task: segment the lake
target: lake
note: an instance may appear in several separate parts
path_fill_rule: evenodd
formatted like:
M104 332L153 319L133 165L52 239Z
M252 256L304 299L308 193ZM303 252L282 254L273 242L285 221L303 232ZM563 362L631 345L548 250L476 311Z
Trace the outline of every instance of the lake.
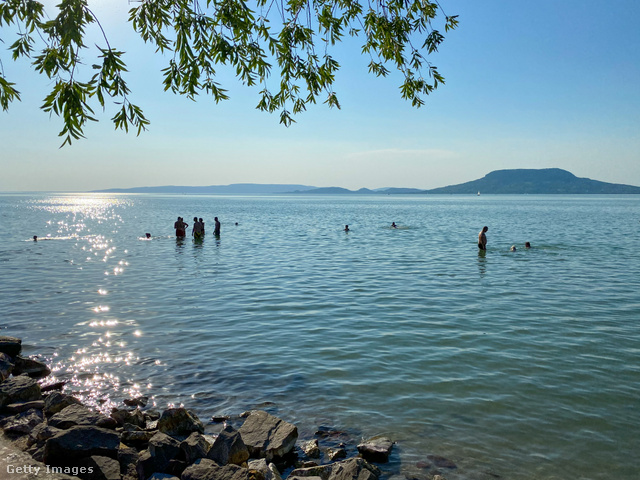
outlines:
M302 437L311 438L321 426L346 432L354 441L382 434L397 442L384 474L428 479L429 455L450 459L458 468L440 468L447 479L637 479L640 463L640 196L387 196L225 196L57 194L1 194L0 215L3 242L0 246L0 334L23 338L23 355L40 355L54 368L54 378L70 380L68 388L105 411L132 395L147 395L157 410L182 404L207 421L212 415L236 415L247 409L262 408L298 426ZM204 217L208 234L202 242L175 239L173 224L179 214L191 225L194 216ZM487 253L477 251L477 234L487 224ZM215 215L223 223L220 238L212 236Z

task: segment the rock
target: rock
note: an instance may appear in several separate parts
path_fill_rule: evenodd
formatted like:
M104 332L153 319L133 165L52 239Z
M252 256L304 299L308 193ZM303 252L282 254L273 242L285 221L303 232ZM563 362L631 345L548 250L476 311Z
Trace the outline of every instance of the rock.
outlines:
M122 474L123 478L127 476L133 478L137 479L137 475L136 466L139 456L138 451L134 448L128 447L122 444L119 447L117 455L117 459L120 466L120 473Z
M362 457L369 462L383 463L387 463L394 443L386 437L375 437L357 446L357 448Z
M57 382L47 385L41 387L41 390L44 394L44 392L48 392L56 390L62 390L62 388L69 382L65 381L59 381L61 382Z
M335 461L341 459L343 459L347 457L347 453L345 448L341 448L333 449L329 448L327 451L328 456L331 461Z
M29 434L33 441L38 447L42 447L48 439L63 431L57 428L52 427L43 422L34 427L32 431Z
M156 472L147 479L148 480L180 480L179 478L171 474L165 473L160 473Z
M92 457L83 458L75 462L74 466L80 469L77 476L83 480L121 480L120 466L117 460L108 457L98 456L90 456Z
M264 475L267 473L268 469L268 464L264 458L260 458L262 459L255 459L248 462L248 469L254 471L260 472Z
M161 413L155 410L151 409L144 412L146 422L158 421L161 417Z
M0 352L0 382L6 380L11 374L15 365L14 364L11 357L5 353Z
M266 475L265 476L265 480L282 480L281 474L275 465L276 464L270 463L268 466L268 470Z
M111 430L92 426L78 425L80 426L74 426L57 434L46 441L45 446L44 459L46 464L53 465L63 465L72 460L92 456L105 456L116 459L120 443L118 435Z
M16 375L26 374L32 378L43 378L51 374L51 371L45 363L29 358L24 358L20 356L16 356L13 374Z
M187 468L181 476L181 480L249 480L249 470L235 465L220 466L211 460L207 459L201 459Z
M249 457L249 452L239 432L229 425L221 431L208 452L207 458L214 461L219 465L224 465L231 464L240 465L247 461Z
M166 468L166 473L179 477L180 477L184 471L189 465L185 461L177 459L172 459Z
M40 400L41 398L41 391L37 382L33 379L27 376L18 376L7 379L0 384L0 408L10 404L27 401Z
M0 352L8 355L11 357L15 357L20 354L22 346L22 340L17 338L6 336L0 336Z
M50 416L55 414L59 412L65 408L71 405L79 405L82 403L73 396L64 394L60 392L53 392L48 395L45 399L44 404L44 411L45 415Z
M23 402L10 404L4 407L4 411L8 413L21 413L31 409L43 410L44 406L44 400L32 400L34 401Z
M177 440L163 433L158 432L150 439L148 449L150 454L153 459L155 467L154 471L161 472L165 470L171 460L173 460L180 452L180 442Z
M147 479L151 475L157 470L155 466L155 459L153 458L148 450L145 450L140 453L136 466L137 476L140 479Z
M211 446L209 444L203 435L197 432L194 432L180 444L180 448L184 456L186 462L190 465L200 458L206 458Z
M353 458L339 462L310 468L300 469L296 469L291 472L287 480L299 477L309 480L309 477L319 477L323 480L377 480L381 474L380 470L376 467L370 464L365 460L361 458Z
M73 426L80 425L93 425L98 427L115 429L117 425L116 421L111 418L89 409L83 405L75 404L66 407L59 412L53 415L48 421L51 426L62 429L67 429Z
M321 453L319 447L319 443L317 439L312 440L304 443L301 447L305 455L310 458L319 458Z
M164 411L158 421L158 429L159 431L168 435L190 435L193 431L197 432L204 433L204 427L202 423L195 414L183 408L172 408Z
M134 407L144 407L147 405L148 401L148 397L144 396L139 396L141 397L137 397L130 399L126 399L122 402L127 406Z
M454 469L458 466L452 461L444 457L435 455L427 455L427 457L436 467L441 468L445 468Z
M140 410L136 408L135 410L131 411L123 409L116 409L111 413L111 417L121 426L128 424L134 425L142 428L146 427L146 420L144 414Z
M29 434L35 427L44 422L44 414L39 410L32 409L7 419L2 426L6 434Z
M121 442L126 445L138 449L142 449L147 448L149 441L158 431L153 431L139 430L137 431L123 431L121 434Z
M298 436L297 427L263 411L252 411L240 428L239 432L252 457L264 457L269 461L276 457L282 457L291 451L294 447Z

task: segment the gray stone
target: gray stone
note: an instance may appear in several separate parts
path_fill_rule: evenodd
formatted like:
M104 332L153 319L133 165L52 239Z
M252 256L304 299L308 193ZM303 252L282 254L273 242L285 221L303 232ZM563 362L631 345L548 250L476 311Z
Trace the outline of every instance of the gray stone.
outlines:
M117 409L112 412L110 416L121 426L128 424L137 426L142 428L146 427L146 420L144 414L138 409L131 411L124 409Z
M219 465L224 465L231 464L240 465L247 461L249 457L249 452L239 432L229 425L221 431L208 453L207 458L212 460Z
M70 460L92 456L106 456L112 458L117 458L118 450L120 443L119 437L114 431L93 426L89 426L79 425L63 431L48 439L45 444L45 452L44 459L46 464L53 465L67 464Z
M150 439L157 433L157 431L138 430L134 431L123 431L121 434L121 440L125 445L133 447L138 449L142 449L147 447Z
M165 470L170 461L175 458L180 452L180 442L177 440L163 433L158 432L150 439L148 449L154 462L155 467L155 471L161 472Z
M153 458L148 450L143 450L140 454L136 465L137 477L142 480L146 479L156 471L155 463L155 459Z
M6 434L29 434L35 427L44 422L44 416L41 410L32 409L25 412L20 413L13 417L11 417L4 423L3 428Z
M179 478L171 474L165 473L160 473L156 472L147 479L148 480L180 480Z
M6 380L11 374L15 365L14 364L11 357L5 353L0 352L0 382Z
M144 396L134 398L130 399L126 399L122 402L127 406L140 407L144 407L147 405L148 401L148 397Z
M308 477L319 477L323 480L377 480L381 474L380 470L376 467L370 464L365 460L361 458L352 458L340 462L308 468L296 469L291 472L287 480L298 477L308 479Z
M335 460L343 459L347 457L347 453L345 448L338 448L334 449L330 448L326 451L328 456L331 461L337 461Z
M46 364L37 360L29 358L24 358L20 356L16 356L15 361L15 366L13 372L14 375L26 374L32 378L43 378L51 374L51 371Z
M48 421L49 425L62 429L67 429L73 426L80 425L93 425L98 427L115 429L117 425L115 420L102 414L89 409L83 405L71 405L66 407L59 412L53 415Z
M310 458L319 458L321 453L319 447L319 443L317 439L313 439L313 440L303 443L301 447L306 456Z
M439 468L445 468L454 469L458 466L452 461L444 457L436 455L427 455L427 458L432 461L435 466Z
M202 423L195 414L183 408L172 408L164 411L158 421L158 430L168 435L190 435L193 431L197 432L204 433L204 427Z
M56 435L62 431L58 428L52 427L43 422L34 427L32 431L29 434L35 444L39 447L44 446L45 442L50 438Z
M33 401L14 403L5 406L4 411L8 413L21 413L31 409L43 410L44 406L44 400L33 400Z
M211 446L209 444L203 435L197 432L194 432L180 444L180 448L184 456L186 462L190 465L200 458L206 458Z
M117 460L108 457L98 456L90 456L92 457L83 458L75 462L74 465L79 468L79 473L76 475L83 480L121 480L120 466Z
M8 355L11 357L15 357L20 354L22 346L22 340L14 337L4 336L0 336L0 352Z
M249 470L235 465L218 466L214 461L207 459L201 459L187 468L181 476L181 480L249 480Z
M41 392L40 387L36 381L27 376L18 376L7 379L0 384L0 408L10 404L41 399Z
M282 457L291 451L294 447L298 436L297 427L263 411L252 411L240 428L239 432L252 457L265 457L268 461L278 457Z
M44 413L48 416L53 415L61 411L65 408L71 405L79 405L82 403L77 399L70 395L65 394L56 391L51 393L45 398L44 403Z
M361 456L369 462L383 463L387 463L394 443L386 437L375 437L358 445L357 448Z

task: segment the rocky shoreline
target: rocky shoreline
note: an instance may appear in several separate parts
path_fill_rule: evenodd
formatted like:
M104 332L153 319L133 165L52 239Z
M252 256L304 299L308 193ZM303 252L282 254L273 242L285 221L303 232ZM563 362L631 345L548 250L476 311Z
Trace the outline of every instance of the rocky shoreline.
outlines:
M296 426L265 411L253 410L234 417L215 417L210 421L221 424L217 435L205 435L205 426L195 414L184 408L170 408L160 412L146 408L148 398L142 397L125 400L123 408L114 408L108 416L90 409L73 396L62 392L64 382L41 388L39 381L51 373L46 364L21 356L21 339L0 336L0 426L15 448L30 455L36 462L7 461L6 472L0 472L0 478L44 478L61 479L70 476L86 480L378 480L383 474L377 465L388 462L394 443L388 438L376 437L352 446L340 441L340 432L319 429L313 438L301 439ZM436 480L445 480L441 469L455 469L453 462L437 457L430 460L425 478Z

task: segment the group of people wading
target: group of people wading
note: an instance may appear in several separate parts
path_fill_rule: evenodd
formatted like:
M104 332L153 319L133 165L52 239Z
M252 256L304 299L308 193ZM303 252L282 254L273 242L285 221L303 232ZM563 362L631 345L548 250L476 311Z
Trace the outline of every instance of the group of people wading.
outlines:
M205 234L205 224L202 218L194 217L193 221L192 232L192 236L196 239L202 239ZM176 238L182 238L186 237L186 231L189 226L184 220L183 217L178 217L177 221L174 224L174 228L176 231ZM214 235L219 236L220 234L220 228L221 224L216 216L214 219L215 224L214 229Z

